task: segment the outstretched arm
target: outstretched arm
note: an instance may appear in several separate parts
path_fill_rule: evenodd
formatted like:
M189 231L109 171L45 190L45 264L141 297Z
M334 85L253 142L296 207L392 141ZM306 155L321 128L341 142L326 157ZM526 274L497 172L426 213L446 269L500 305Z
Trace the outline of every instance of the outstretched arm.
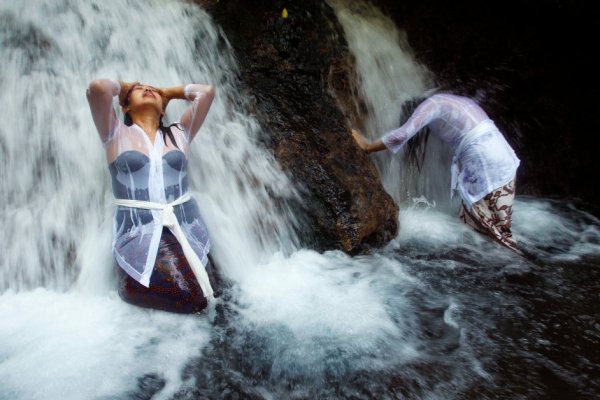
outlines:
M386 148L382 141L378 139L370 144L368 141L358 130L352 129L352 135L358 146L363 150L368 153L376 152L381 151L386 149Z
M383 135L380 139L384 146L395 154L406 144L406 142L419 132L423 128L441 115L442 108L433 96L422 102L415 110L406 122L402 126Z
M212 85L194 84L187 84L189 85L166 88L162 88L163 96L163 107L166 108L167 103L172 99L186 99L192 101L192 105L184 112L180 119L180 122L189 134L189 140L192 140L202 125L205 119L214 98L214 89Z

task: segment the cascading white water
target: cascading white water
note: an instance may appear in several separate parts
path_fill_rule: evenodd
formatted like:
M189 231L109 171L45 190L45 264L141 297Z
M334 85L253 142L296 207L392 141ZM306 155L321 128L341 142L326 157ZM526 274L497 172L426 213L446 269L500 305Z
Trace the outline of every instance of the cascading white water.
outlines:
M2 192L4 228L0 237L5 250L0 267L0 316L11 323L1 325L0 399L51 398L75 399L119 395L135 389L137 379L156 373L166 383L159 396L164 399L194 382L182 379L182 368L201 353L211 335L207 319L158 313L129 306L119 300L114 288L114 263L110 254L112 198L104 154L89 113L85 92L89 81L100 76L167 86L191 82L213 83L218 93L206 121L193 144L189 170L191 185L211 234L216 265L234 285L236 317L230 324L259 333L281 326L293 335L280 350L277 340L270 345L278 351L272 374L285 380L303 378L319 386L327 353L343 346L345 354L368 358L382 340L404 337L403 328L388 313L383 288L374 293L372 280L385 281L382 271L394 270L396 284L407 279L393 260L384 260L378 271L339 252L324 255L296 248L295 220L285 202L297 194L270 154L257 145L256 133L261 129L245 112L234 81L236 67L228 45L203 9L177 2L149 1L140 8L138 2L82 3L72 0L1 3L3 69L1 98L3 127L0 143L6 159L1 178L8 189ZM410 342L388 349L400 359L413 358ZM170 104L167 119L173 121L185 106L181 101ZM323 347L322 339L334 334L336 339ZM76 379L83 370L91 372Z
M432 77L430 72L416 61L404 33L397 28L392 20L371 4L361 1L337 0L329 0L345 33L349 48L356 60L356 83L361 101L366 105L365 128L363 133L372 140L377 139L387 132L398 127L402 118L409 117L403 114L402 105L409 100L424 97L433 90ZM443 206L448 206L449 170L451 154L445 145L435 137L429 137L423 161L419 168L402 154L392 155L387 152L379 153L373 156L379 169L384 186L397 202L410 204L418 198L423 198L430 203L438 203Z
M33 0L26 2L0 2L0 38L3 67L0 76L0 150L4 156L0 175L5 188L0 194L4 227L0 234L3 253L0 264L0 400L30 399L189 398L220 398L236 392L255 398L317 398L396 397L448 399L473 385L497 390L493 370L503 352L482 327L496 326L478 306L514 301L508 293L481 294L479 283L489 278L487 270L514 263L513 255L466 228L453 217L433 209L401 208L401 233L391 244L371 255L352 258L338 251L321 254L298 247L294 226L298 224L285 202L298 197L270 154L256 143L261 127L247 114L234 81L236 66L228 44L201 7L175 1L129 1L93 2ZM216 263L233 286L218 323L201 316L183 316L137 308L123 303L115 292L110 247L113 206L106 162L84 97L87 83L98 76L137 80L160 86L194 82L214 83L218 93L206 122L193 143L190 164L191 187L210 230ZM360 72L361 94L369 108L368 132L379 133L395 126L402 101L427 89L428 79L405 51L397 29L384 16L363 4L332 2L342 25L353 24L356 31L345 29ZM518 199L515 209L515 234L533 247L548 246L547 259L563 261L600 254L598 220L581 212L557 213L557 204L533 199ZM400 168L396 158L377 158L388 190L401 201L414 171ZM175 101L169 106L167 119L173 121L186 105ZM477 284L446 291L450 283L466 281L475 274ZM427 182L417 180L410 195L430 194L416 190ZM437 275L449 275L446 281L435 280Z
M118 393L136 384L130 377L142 376L148 365L165 365L162 372L168 383L162 393L166 397L182 384L178 376L183 362L196 355L207 339L206 321L169 315L160 316L130 307L115 299L114 264L110 250L114 207L103 150L91 118L85 94L89 80L100 77L144 82L163 87L196 82L213 84L218 91L207 120L193 143L189 172L192 192L197 198L213 239L213 257L224 275L235 280L275 253L288 254L297 247L294 215L287 209L286 200L297 194L270 154L256 144L257 123L244 112L235 85L235 63L228 44L206 13L197 6L174 1L137 1L83 2L68 0L49 2L0 2L0 54L3 61L0 100L2 166L0 177L7 190L0 191L3 251L0 261L0 293L4 293L0 315L14 323L3 324L0 375L0 398L90 398L94 395ZM186 107L184 102L172 101L166 119L173 122ZM67 384L61 379L78 374L79 369L91 371L87 378ZM54 364L74 355L73 366L58 370ZM112 386L96 388L107 377ZM35 331L44 335L44 340L32 340ZM110 367L112 361L120 364L121 373ZM178 344L172 343L172 334L179 336ZM13 379L27 372L27 379ZM160 333L169 325L168 336ZM109 295L95 299L91 294ZM63 387L53 386L58 379Z
M5 158L2 180L9 190L2 191L0 199L5 206L2 217L5 222L0 238L10 251L0 260L0 290L17 290L41 286L64 290L70 287L81 268L81 284L93 287L105 273L111 261L108 244L110 240L111 194L102 147L92 123L85 95L87 83L97 77L147 82L159 86L170 86L192 82L211 83L217 87L217 95L206 122L193 146L189 173L213 237L218 262L224 269L256 264L262 255L295 248L294 218L285 208L285 199L294 195L294 190L271 156L254 143L258 126L254 120L242 112L235 86L235 64L227 45L205 12L174 2L150 2L139 8L133 2L121 1L109 4L61 1L57 2L7 2L2 7L3 44L2 113L5 128L1 137ZM166 119L174 121L187 105L173 101Z

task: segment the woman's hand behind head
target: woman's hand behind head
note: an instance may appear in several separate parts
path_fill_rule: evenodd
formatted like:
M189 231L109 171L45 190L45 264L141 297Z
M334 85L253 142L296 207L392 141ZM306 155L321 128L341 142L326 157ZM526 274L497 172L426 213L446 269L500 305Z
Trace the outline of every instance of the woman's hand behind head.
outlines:
M140 84L138 81L132 82L119 81L120 86L121 90L119 94L119 104L123 107L127 105L128 101L128 97L133 87Z
M158 92L162 99L162 108L163 112L165 112L168 104L171 99L171 98L165 89L159 88L158 87Z

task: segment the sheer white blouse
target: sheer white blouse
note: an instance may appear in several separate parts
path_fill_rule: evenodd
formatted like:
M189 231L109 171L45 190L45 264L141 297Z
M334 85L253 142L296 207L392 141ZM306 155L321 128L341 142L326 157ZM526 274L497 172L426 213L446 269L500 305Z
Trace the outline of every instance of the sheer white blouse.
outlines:
M187 85L185 89L186 97L193 102L179 119L179 125L171 127L177 146L164 136L159 129L153 142L141 127L134 124L127 126L118 119L112 104L113 97L120 94L120 83L109 79L94 80L95 90L88 89L88 99L93 117L105 150L115 198L147 201L162 204L170 203L188 192L187 159L190 143L205 118L205 112L197 112L202 102L204 85ZM120 267L140 283L148 287L156 258L163 227L161 211L118 206L114 217L112 251ZM174 213L190 245L205 267L208 262L210 243L208 233L195 200L190 200L174 207Z
M503 186L514 179L520 161L501 133L482 108L469 98L448 94L435 94L421 103L404 125L385 134L382 138L384 145L395 154L406 144L406 142L426 126L436 135L451 146L454 152L454 158L452 166L452 192L457 189L468 208L491 192Z

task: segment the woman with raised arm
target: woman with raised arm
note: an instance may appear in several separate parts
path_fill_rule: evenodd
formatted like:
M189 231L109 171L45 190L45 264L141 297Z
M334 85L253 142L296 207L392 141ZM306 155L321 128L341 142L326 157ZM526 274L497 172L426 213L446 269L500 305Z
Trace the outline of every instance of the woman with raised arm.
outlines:
M214 91L213 86L198 84L165 88L158 88L138 83L119 82L109 79L96 79L89 84L87 95L93 119L105 149L117 209L114 219L113 254L119 266L119 295L127 302L140 306L182 313L192 313L202 311L213 297L211 266L209 260L210 240L196 202L188 193L187 165L190 144L203 123L213 101ZM191 104L175 124L164 126L162 121L168 102L175 99L190 100ZM124 114L124 122L118 120L112 102L117 95Z
M493 122L479 105L469 98L448 94L435 94L421 102L403 125L371 143L357 130L352 130L353 137L360 148L369 153L388 149L396 153L414 136L425 127L451 146L454 152L454 156L451 168L451 192L458 191L462 198L459 218L476 230L486 234L503 245L519 253L511 231L512 219L512 206L515 194L515 184L516 172L520 162L513 150Z

